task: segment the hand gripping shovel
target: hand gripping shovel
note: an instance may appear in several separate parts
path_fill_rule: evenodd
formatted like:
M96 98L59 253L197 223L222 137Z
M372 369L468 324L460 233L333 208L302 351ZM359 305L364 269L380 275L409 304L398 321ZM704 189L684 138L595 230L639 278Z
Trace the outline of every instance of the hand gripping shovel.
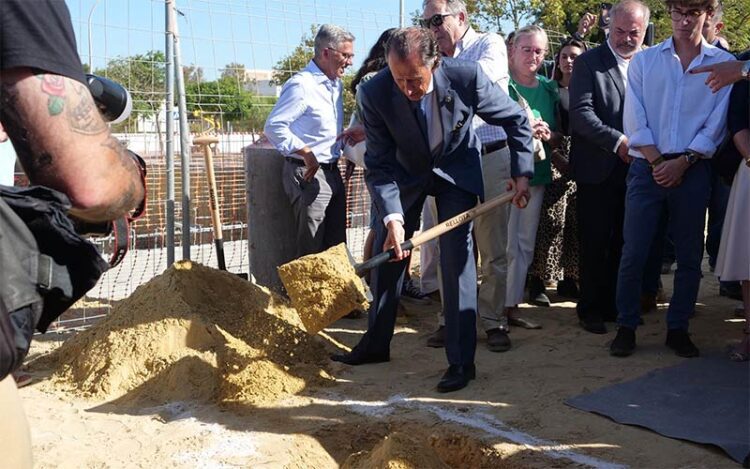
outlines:
M304 256L279 267L278 272L290 298L309 334L315 334L329 325L355 309L366 309L367 303L364 286L360 277L369 270L395 258L395 250L391 249L379 254L360 264L354 264L348 251L343 243L320 253ZM400 246L402 250L410 250L484 214L491 210L512 200L514 192L507 192L472 208L423 232L404 242Z

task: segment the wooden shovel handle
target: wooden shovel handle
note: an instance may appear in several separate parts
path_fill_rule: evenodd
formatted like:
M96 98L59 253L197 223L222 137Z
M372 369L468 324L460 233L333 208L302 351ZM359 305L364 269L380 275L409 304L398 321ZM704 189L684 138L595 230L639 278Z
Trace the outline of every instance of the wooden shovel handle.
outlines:
M410 250L447 232L478 217L499 206L511 201L514 196L514 192L508 192L491 199L455 216L454 217L418 234L410 239L403 242L400 246L402 250ZM381 253L360 264L354 265L357 275L362 275L369 270L390 260L395 257L395 249L391 249Z

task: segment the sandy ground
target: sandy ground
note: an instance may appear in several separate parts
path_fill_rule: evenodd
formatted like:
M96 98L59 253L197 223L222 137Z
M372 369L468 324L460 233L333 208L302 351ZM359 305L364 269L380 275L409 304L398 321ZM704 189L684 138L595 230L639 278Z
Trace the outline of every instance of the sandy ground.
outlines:
M434 438L452 467L693 467L714 468L738 466L716 448L666 438L645 429L617 424L606 418L564 406L565 399L615 383L626 381L657 368L673 365L683 361L664 346L666 304L644 317L645 325L639 329L637 354L623 360L609 356L606 348L615 335L613 326L607 336L586 333L577 326L573 303L562 301L553 294L551 308L523 308L523 316L542 322L543 330L512 329L513 350L497 355L486 350L482 332L477 353L478 377L466 389L446 395L435 392L435 386L446 366L443 350L425 347L425 338L434 328L438 305L407 305L393 342L390 363L352 367L338 364L334 370L339 382L333 387L312 389L272 406L226 410L216 406L186 402L170 402L151 408L128 408L109 403L87 401L41 390L44 372L34 372L36 383L20 390L32 431L36 467L43 468L195 467L320 468L339 467L351 453L370 449L393 430ZM742 323L732 317L737 302L718 296L718 285L712 274L705 272L695 317L690 325L694 340L704 353L719 353L740 335ZM350 346L356 343L366 326L366 318L355 320L342 319L326 332L333 340ZM32 357L47 353L68 337L70 333L45 335L33 345ZM672 275L663 276L667 290L671 290Z

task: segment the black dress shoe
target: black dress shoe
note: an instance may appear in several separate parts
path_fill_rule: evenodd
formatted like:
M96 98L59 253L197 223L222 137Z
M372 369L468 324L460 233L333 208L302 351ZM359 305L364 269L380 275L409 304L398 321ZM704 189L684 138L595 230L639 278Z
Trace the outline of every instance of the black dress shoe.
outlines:
M470 380L475 379L476 372L475 365L471 364L472 365L450 365L437 385L438 392L444 393L458 390L464 388Z
M559 296L566 298L574 299L578 299L580 295L579 290L577 284L575 280L571 278L564 278L562 281L558 282L557 288L557 292Z
M443 348L445 345L445 326L439 326L438 329L429 336L426 343L428 347L437 348Z
M606 334L607 330L605 325L603 321L598 319L580 319L579 324L582 328L588 332L596 334Z
M504 352L510 350L511 346L511 341L507 331L500 328L494 328L486 331L487 336L487 340L486 344L488 349L493 352Z
M635 331L629 327L621 326L618 329L617 334L610 346L610 355L620 357L625 357L630 355L634 352L636 344L635 341Z
M682 329L670 329L667 334L666 345L670 348L675 351L676 355L687 358L698 357L700 353L698 348L693 344L689 336L688 332Z
M332 354L330 357L331 360L354 366L364 364L388 362L390 359L388 354L370 354L361 352L355 348L352 352L341 354Z

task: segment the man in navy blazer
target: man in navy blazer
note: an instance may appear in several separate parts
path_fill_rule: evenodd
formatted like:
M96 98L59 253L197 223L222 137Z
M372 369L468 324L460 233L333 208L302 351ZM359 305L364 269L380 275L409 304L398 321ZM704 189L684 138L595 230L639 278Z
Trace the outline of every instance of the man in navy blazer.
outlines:
M511 169L513 178L533 176L532 135L526 114L500 87L491 82L476 63L441 58L434 35L429 29L407 28L397 31L387 45L388 67L361 87L361 116L366 130L367 150L365 158L368 169L366 179L377 213L375 251L395 249L395 260L376 269L371 282L375 302L370 310L368 330L351 353L331 356L334 360L353 365L389 361L401 281L409 252L400 250L399 244L411 236L418 226L421 209L426 195L435 195L439 222L444 221L475 206L484 193L479 139L470 125L475 113L490 124L503 126L508 136L508 145L518 156ZM446 351L449 367L438 385L438 392L448 392L464 388L475 375L475 365L477 296L476 269L472 246L471 223L466 223L441 236L440 247L446 328ZM528 182L522 178L510 185L515 188L513 203L523 207L528 197Z
M628 166L628 140L623 131L623 109L627 80L627 68L630 60L642 46L649 18L649 8L638 0L622 0L610 10L610 35L605 43L579 56L575 63L570 84L570 116L571 134L570 170L577 185L577 211L579 240L582 247L580 251L580 296L577 307L581 327L587 331L598 334L606 333L604 322L616 320L615 292L623 241L623 225L625 206L625 183Z

